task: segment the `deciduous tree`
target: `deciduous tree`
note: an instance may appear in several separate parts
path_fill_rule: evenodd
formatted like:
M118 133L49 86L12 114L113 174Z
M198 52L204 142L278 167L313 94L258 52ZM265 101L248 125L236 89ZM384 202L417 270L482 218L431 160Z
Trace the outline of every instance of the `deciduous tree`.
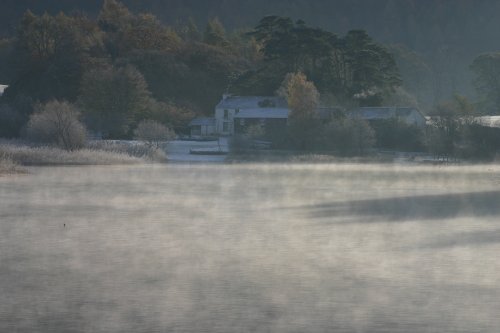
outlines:
M481 55L474 59L471 68L476 73L475 85L480 99L480 106L483 112L487 114L500 114L500 52L490 53Z
M228 47L229 43L226 37L226 33L224 28L222 24L217 17L208 22L206 28L204 36L204 42L210 45L222 47Z
M286 98L290 109L289 120L289 134L292 145L299 149L308 149L314 147L318 137L317 132L320 125L317 111L317 107L319 102L319 94L313 83L307 80L306 76L302 73L292 73L287 75L278 93L282 96Z
M475 124L475 110L465 97L456 94L453 99L449 101L441 103L435 107L430 114L432 118L432 124L428 132L428 144L430 151L437 155L444 157L455 157L459 155L461 148L469 143L469 130L471 126Z
M55 144L66 150L73 150L83 147L86 137L86 131L84 126L79 120L79 110L73 105L64 101L53 100L41 106L37 113L32 114L28 123L27 130L28 138L36 142Z
M45 14L37 16L27 10L17 31L17 37L11 60L11 64L13 68L12 83L6 97L12 100L19 94L25 94L42 101L46 101L54 98L65 99L72 101L76 99L82 74L86 70L89 57L100 48L101 38L97 26L85 17L79 16L71 17L61 13L55 16Z
M317 109L319 102L319 94L313 82L307 80L306 76L302 73L288 73L282 84L277 94L285 98L291 111L289 119L292 121L300 121L306 119L312 119L317 118Z
M79 101L89 126L93 130L102 133L104 137L108 137L117 138L126 136L129 132L131 126L139 119L144 118L151 97L145 80L141 73L131 66L127 66L118 68L108 66L93 70L86 74L83 79Z
M141 141L145 142L149 147L160 148L161 144L171 140L175 138L175 133L167 127L153 120L144 120L139 123L137 127L134 131L134 138Z

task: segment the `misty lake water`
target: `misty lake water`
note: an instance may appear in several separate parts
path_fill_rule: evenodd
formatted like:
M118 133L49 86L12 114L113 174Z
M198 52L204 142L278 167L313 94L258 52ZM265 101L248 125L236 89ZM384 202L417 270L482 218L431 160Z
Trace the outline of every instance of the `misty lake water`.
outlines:
M32 168L29 175L0 177L0 332L499 332L500 322L500 166L445 167L377 165L240 164L171 164L167 165L86 167L50 167Z

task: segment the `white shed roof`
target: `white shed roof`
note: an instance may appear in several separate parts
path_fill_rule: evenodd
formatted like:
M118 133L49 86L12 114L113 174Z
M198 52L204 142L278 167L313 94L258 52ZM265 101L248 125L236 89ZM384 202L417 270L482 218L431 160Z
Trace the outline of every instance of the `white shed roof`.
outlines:
M488 127L495 127L500 128L500 116L483 116L479 117L476 117L476 121L481 125Z
M411 107L360 107L359 109L351 111L351 116L359 117L366 120L387 119L398 117L408 117L413 111L421 115L418 109ZM422 118L425 119L425 118L422 114Z

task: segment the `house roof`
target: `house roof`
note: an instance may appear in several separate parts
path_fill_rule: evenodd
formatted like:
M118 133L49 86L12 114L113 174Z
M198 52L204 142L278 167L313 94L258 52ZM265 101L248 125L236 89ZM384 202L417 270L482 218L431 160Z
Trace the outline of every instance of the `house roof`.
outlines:
M229 96L224 98L217 104L216 109L245 109L268 108L287 108L287 103L285 99L281 97L269 96Z
M200 117L193 119L189 124L189 126L215 126L215 118L207 117Z
M240 118L238 119L247 118L264 118L287 119L291 111L286 107L269 107L267 108L258 108L240 109L240 111L235 114L234 118ZM329 119L339 112L341 112L341 109L336 107L321 107L317 109L320 119Z
M234 118L243 119L255 118L259 118L264 119L264 118L283 119L287 119L289 114L289 108L274 108L254 108L242 109L234 115Z
M354 110L350 112L351 116L359 117L368 120L384 119L388 119L398 117L406 117L410 116L412 112L416 112L422 114L416 108L410 107L361 107L360 109ZM423 115L421 116L425 119Z

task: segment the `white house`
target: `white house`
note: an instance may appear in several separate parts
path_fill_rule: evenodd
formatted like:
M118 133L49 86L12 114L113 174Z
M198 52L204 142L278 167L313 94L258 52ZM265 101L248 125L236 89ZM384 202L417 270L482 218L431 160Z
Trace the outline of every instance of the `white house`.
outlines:
M285 98L270 96L236 96L224 95L222 99L217 105L215 109L215 130L218 135L233 135L235 132L235 127L245 124L246 119L258 120L263 123L272 119L287 119L289 111Z
M238 96L224 95L222 99L215 108L215 134L224 136L228 136L238 133L244 133L247 126L258 124L264 126L269 130L276 130L286 126L290 112L286 101L283 97L267 96ZM417 108L409 107L362 107L345 113L341 108L335 107L319 107L317 110L320 119L327 122L342 114L352 117L357 117L372 122L390 119L398 119L409 125L415 125L423 128L426 124L426 118Z
M5 89L8 88L8 85L4 85L0 84L0 96L4 95L3 94Z

